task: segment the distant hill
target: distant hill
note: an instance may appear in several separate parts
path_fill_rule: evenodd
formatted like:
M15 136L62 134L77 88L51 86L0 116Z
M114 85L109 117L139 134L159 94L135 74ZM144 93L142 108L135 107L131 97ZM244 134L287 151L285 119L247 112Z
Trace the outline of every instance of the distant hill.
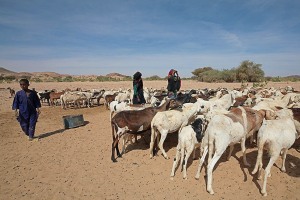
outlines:
M107 77L118 79L121 79L122 81L122 79L130 77L130 76L123 75L119 73L110 73L105 76Z
M286 78L293 78L300 79L300 75L291 75L289 76L284 77Z
M2 67L0 67L0 75L4 75L11 74L9 75L13 74L15 74L17 73L6 69Z
M22 78L29 78L30 80L37 81L62 81L65 79L78 81L83 80L88 80L92 81L97 80L122 80L127 79L132 77L124 75L123 75L119 73L110 73L104 76L102 75L77 75L61 74L54 72L30 72L32 73L26 72L16 72L0 67L0 72L1 80L5 79L6 78L11 81Z
M64 77L69 76L71 75L65 74L61 74L54 72L33 72L32 75L36 76L40 76L55 77Z
M104 75L98 75L94 74L90 75L77 75L61 74L54 72L15 72L7 69L3 67L0 67L0 82L7 81L15 81L20 79L21 78L27 78L31 80L36 82L59 81L59 82L63 81L67 82L72 81L114 81L131 80L131 78L133 77L114 72ZM281 77L267 77L266 75L265 79L269 81L276 81L274 82L290 80L295 81L299 81L300 79L300 75L289 75L291 76ZM149 77L144 77L145 80L160 80L161 78L157 76L153 76Z

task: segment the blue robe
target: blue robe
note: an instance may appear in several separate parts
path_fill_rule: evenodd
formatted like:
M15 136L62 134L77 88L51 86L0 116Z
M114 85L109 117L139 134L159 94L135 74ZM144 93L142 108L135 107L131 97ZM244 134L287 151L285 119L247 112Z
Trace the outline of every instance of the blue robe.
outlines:
M27 96L25 91L23 90L17 92L14 98L13 104L12 106L12 110L19 109L19 115L18 120L22 129L26 135L33 139L34 136L35 128L38 117L38 112L37 114L36 108L40 108L41 106L40 101L38 97L36 92L31 90L30 91L29 95Z

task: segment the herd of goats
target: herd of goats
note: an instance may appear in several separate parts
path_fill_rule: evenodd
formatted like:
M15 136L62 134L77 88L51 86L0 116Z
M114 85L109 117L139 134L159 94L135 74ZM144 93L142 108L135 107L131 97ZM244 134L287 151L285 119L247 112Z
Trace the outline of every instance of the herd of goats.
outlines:
M247 87L230 90L224 88L214 89L204 89L180 91L176 98L169 98L166 91L144 88L144 94L147 104L139 105L131 105L133 93L130 89L124 90L110 90L72 91L54 92L50 91L38 92L41 101L47 100L49 105L59 102L65 110L68 106L92 106L96 100L99 106L100 98L104 99L106 108L110 110L110 120L112 128L112 161L116 163L115 150L119 158L125 152L126 142L132 142L134 136L139 135L151 130L150 155L151 159L159 149L165 158L170 159L162 146L168 133L178 132L178 143L170 177L174 177L179 161L183 172L183 178L187 178L186 166L191 153L195 159L195 148L200 148L199 164L195 178L199 179L201 169L207 155L207 190L210 194L214 194L212 187L212 173L215 165L229 145L229 160L235 144L240 143L243 155L242 159L245 166L250 166L246 158L246 140L248 139L258 147L258 153L256 163L252 174L258 173L258 180L262 175L262 160L263 150L267 150L270 157L269 162L265 169L263 184L261 192L263 196L267 195L266 187L271 168L280 155L282 159L281 171L285 172L285 161L288 149L295 143L299 145L300 125L300 93L289 87L279 89L273 88L254 88ZM123 142L121 153L118 145L121 138Z
M165 92L146 89L144 93L149 106L131 106L128 102L120 101L120 93L114 97L114 101L107 102L111 112L111 121L113 142L111 160L116 163L115 150L119 158L124 153L126 142L130 141L134 135L141 134L151 129L150 158L152 158L159 148L163 155L166 159L170 159L162 146L168 133L178 132L178 142L176 156L174 160L171 172L171 177L175 176L175 170L178 165L179 161L183 171L183 178L187 179L186 169L189 158L192 152L195 159L195 148L200 146L200 155L199 164L195 178L199 179L201 169L208 153L207 170L207 190L210 194L214 194L212 187L212 173L215 165L229 145L230 149L227 159L229 159L233 150L235 144L240 143L243 154L243 162L245 166L250 166L246 158L246 149L245 142L249 137L251 144L255 141L258 148L258 155L252 174L258 173L258 178L261 178L263 149L267 149L270 156L270 160L265 170L263 186L261 192L263 196L267 195L266 187L267 179L270 175L270 169L281 154L282 160L281 171L285 172L285 161L288 149L292 146L299 137L300 133L300 93L296 92L290 86L284 89L244 88L229 90L224 88L215 90L206 89L181 91L176 98L168 98ZM121 153L118 147L118 144L121 137L123 140L123 149ZM130 91L126 90L123 94L127 95L127 101L130 101Z

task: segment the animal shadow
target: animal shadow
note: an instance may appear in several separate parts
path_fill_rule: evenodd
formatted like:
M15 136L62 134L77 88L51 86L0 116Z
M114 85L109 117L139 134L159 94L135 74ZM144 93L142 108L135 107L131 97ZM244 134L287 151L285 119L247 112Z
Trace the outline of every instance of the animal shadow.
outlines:
M286 170L286 172L281 172L287 174L290 176L299 178L300 176L300 158L294 156L288 153L292 150L289 150L287 153L285 164ZM247 154L247 158L252 167L248 168L249 172L250 175L254 176L254 179L257 179L257 174L253 175L251 173L255 165L257 156L257 150L255 150ZM263 170L268 165L270 158L267 151L264 150L263 155L262 161L263 163ZM276 162L273 166L273 168L275 167L280 170L282 161L282 159L280 155Z

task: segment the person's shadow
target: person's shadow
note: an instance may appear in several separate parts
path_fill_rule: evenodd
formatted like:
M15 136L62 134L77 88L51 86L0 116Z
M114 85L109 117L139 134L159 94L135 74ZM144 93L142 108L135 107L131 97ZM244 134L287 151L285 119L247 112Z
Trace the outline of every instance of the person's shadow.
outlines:
M50 132L45 133L38 136L39 139L45 138L53 135L58 133L62 133L67 129L60 129L58 130L57 130Z
M65 130L69 130L65 128L61 128L63 129L59 129L51 132L44 133L38 136L36 136L40 139L48 137L59 133L63 133ZM85 125L89 124L89 121L84 121L84 124L82 126L86 126ZM82 127L80 126L76 127L73 128L77 128Z

